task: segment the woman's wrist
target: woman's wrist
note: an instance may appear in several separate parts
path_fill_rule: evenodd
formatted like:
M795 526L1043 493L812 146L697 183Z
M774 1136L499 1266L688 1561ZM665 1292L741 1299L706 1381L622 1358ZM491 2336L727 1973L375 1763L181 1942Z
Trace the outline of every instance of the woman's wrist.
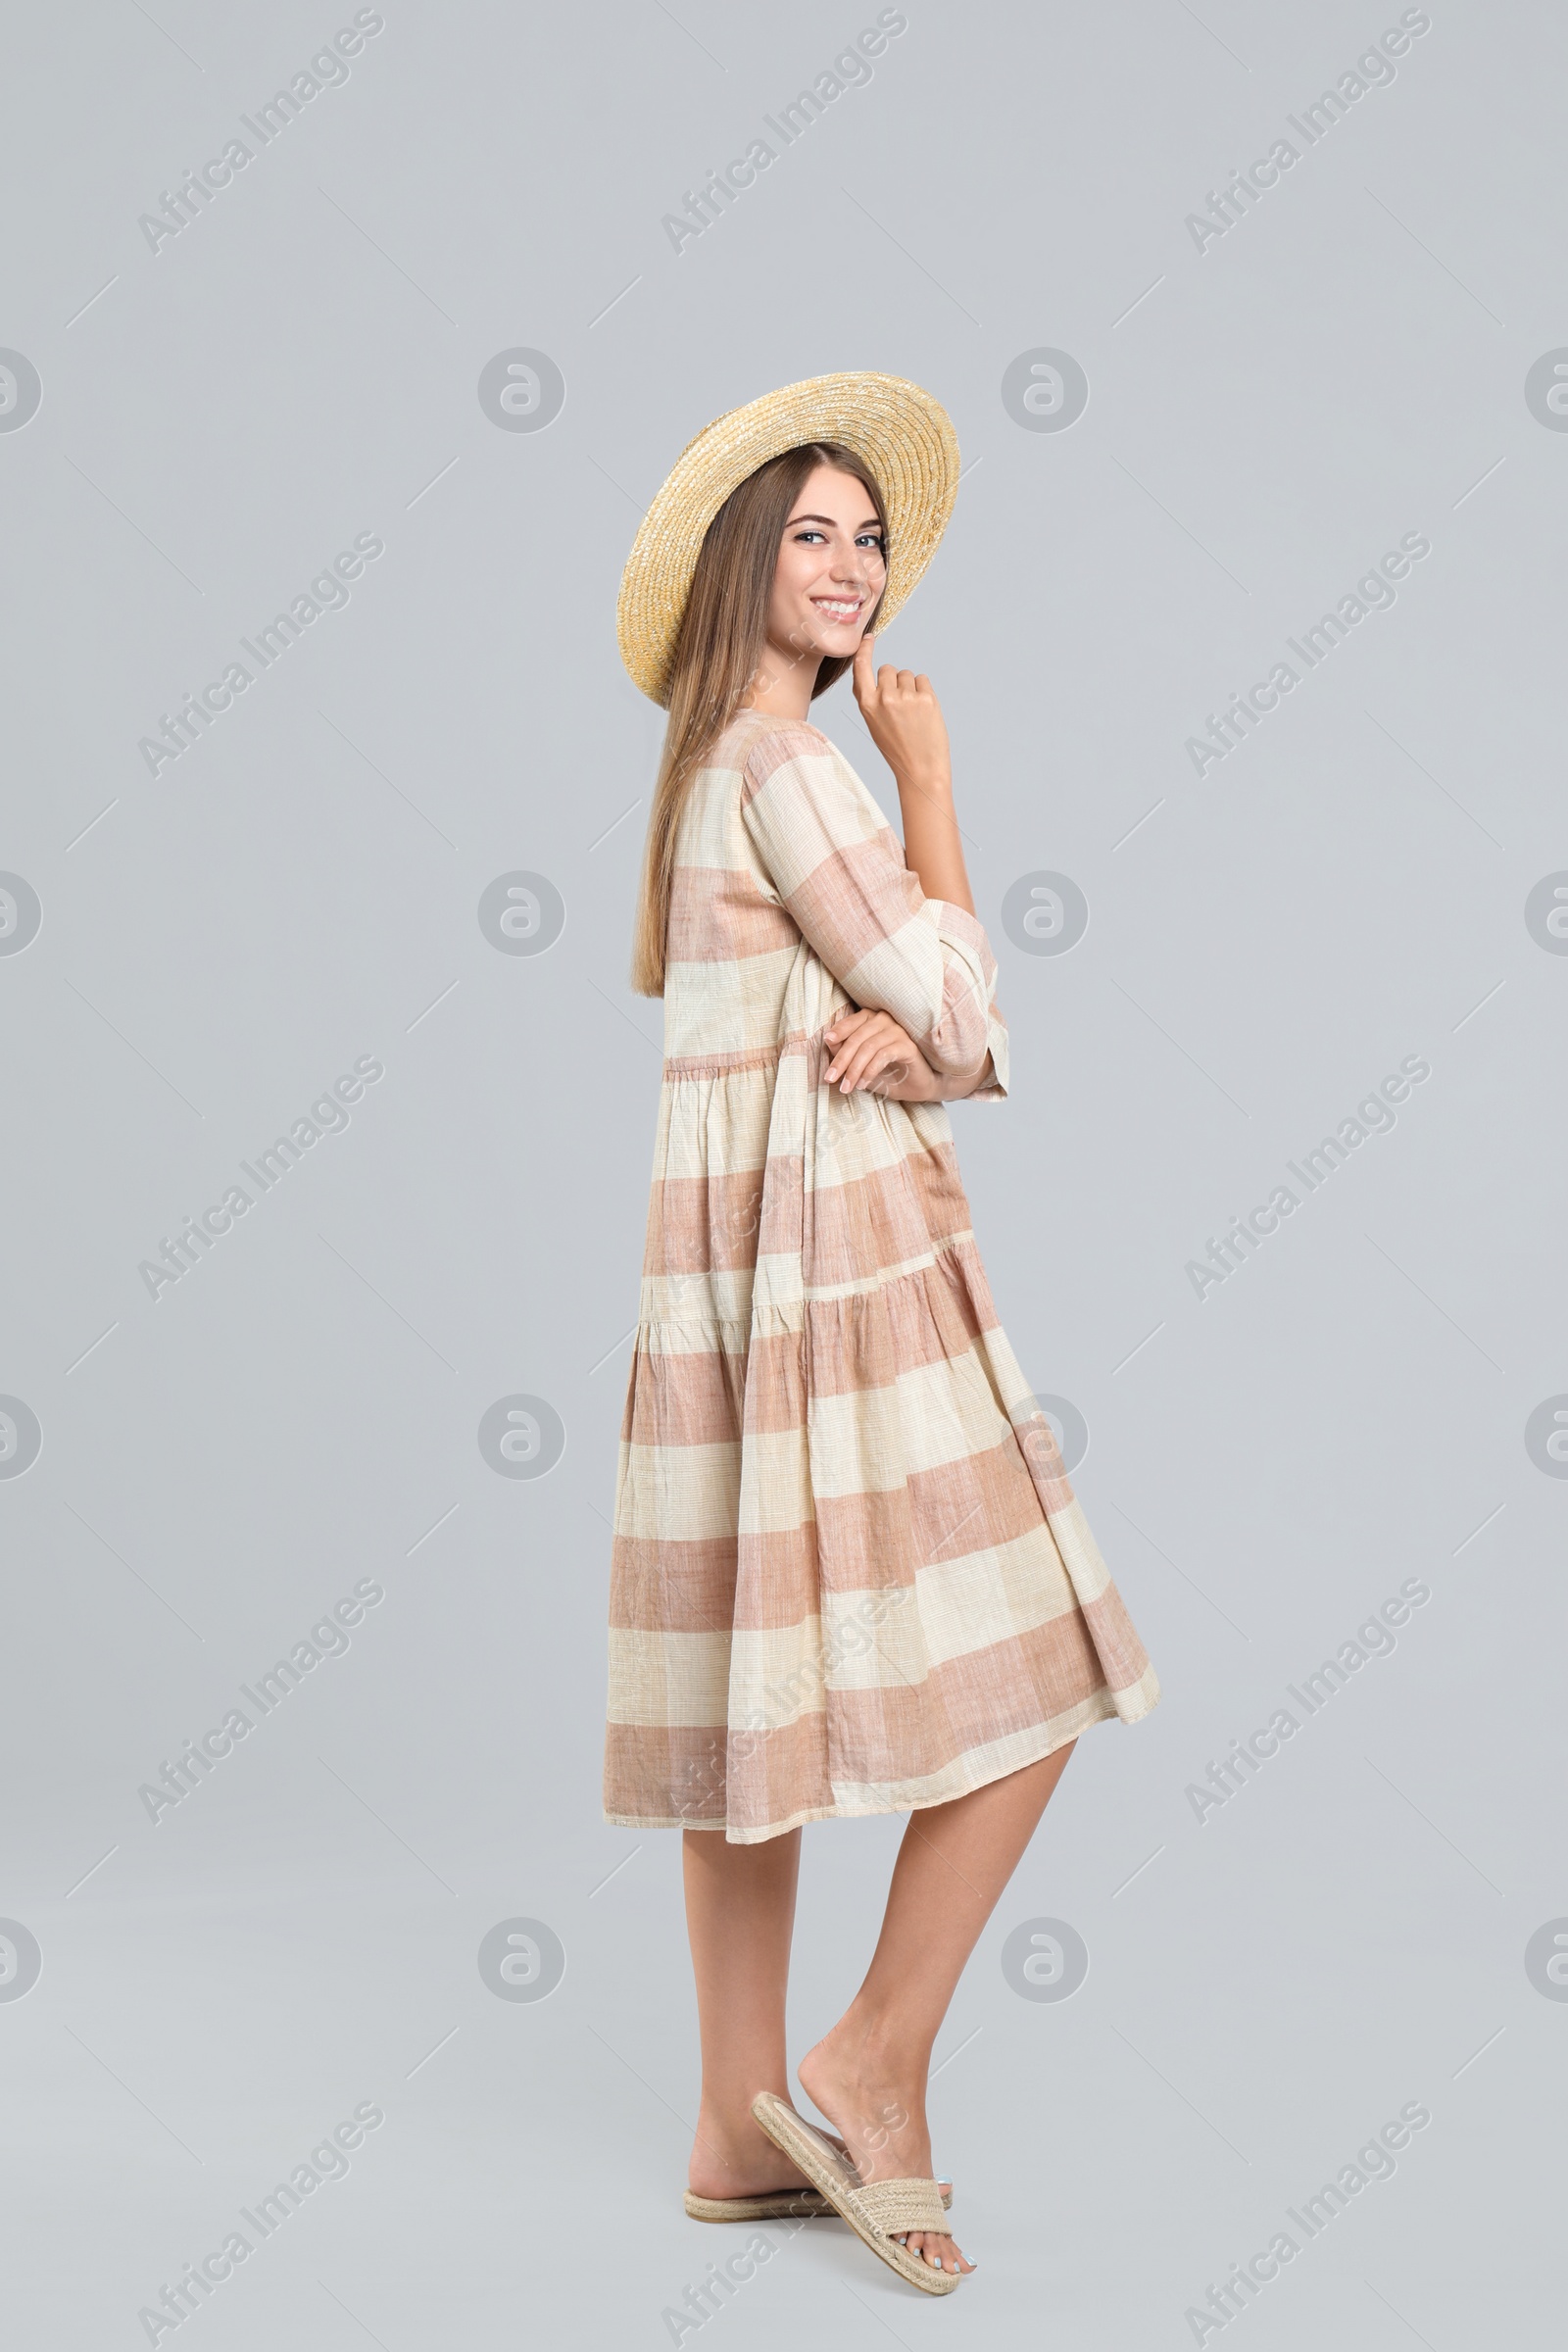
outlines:
M956 1074L940 1079L938 1099L947 1101L967 1099L995 1079L989 1048L982 1061L972 1072Z
M989 1050L982 1063L974 1070L964 1073L944 1073L937 1070L921 1056L918 1069L910 1068L906 1076L891 1080L885 1089L888 1099L905 1102L945 1102L964 1099L994 1079Z
M895 780L902 802L906 794L919 800L951 805L953 800L953 782L951 765L945 763L895 769Z

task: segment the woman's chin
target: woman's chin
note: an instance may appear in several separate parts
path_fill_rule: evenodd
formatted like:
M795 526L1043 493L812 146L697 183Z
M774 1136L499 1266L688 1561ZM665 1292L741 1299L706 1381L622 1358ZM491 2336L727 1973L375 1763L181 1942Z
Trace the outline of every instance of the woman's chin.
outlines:
M813 648L823 660L853 660L865 633L859 623L832 628L820 628L813 632Z

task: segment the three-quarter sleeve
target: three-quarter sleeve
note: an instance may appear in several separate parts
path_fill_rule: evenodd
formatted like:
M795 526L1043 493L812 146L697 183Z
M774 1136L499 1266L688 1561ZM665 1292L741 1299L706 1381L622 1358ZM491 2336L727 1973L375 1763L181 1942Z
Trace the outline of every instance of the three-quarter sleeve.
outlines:
M1006 1024L994 1000L998 964L978 918L951 902L926 898L879 806L846 760L818 730L805 723L785 724L759 737L747 759L742 788L741 817L760 863L803 935L858 1006L885 1010L909 1034L934 1069L948 1076L980 1066L989 1051L994 1077L969 1100L1002 1100L1008 1086Z

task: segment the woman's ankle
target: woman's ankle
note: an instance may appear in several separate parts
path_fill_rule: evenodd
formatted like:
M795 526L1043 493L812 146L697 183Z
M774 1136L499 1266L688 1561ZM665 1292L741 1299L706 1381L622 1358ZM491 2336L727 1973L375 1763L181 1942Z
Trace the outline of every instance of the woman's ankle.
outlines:
M807 2071L878 2082L893 2082L923 2096L934 2037L925 2025L889 2009L862 2007L857 2001L806 2057L798 2071L803 2082L807 2082Z
M752 2099L762 2090L772 2089L786 2100L791 2095L783 2081L760 2080L749 2090L726 2084L716 2091L706 2087L702 2091L695 2131L699 2139L707 2139L714 2148L727 2153L730 2149L750 2150L767 2139L752 2113Z
M749 2101L739 2109L732 2103L717 2106L705 2099L697 2120L689 2170L689 2184L696 2193L720 2199L756 2193L760 2189L797 2185L804 2178L761 2130L751 2113Z

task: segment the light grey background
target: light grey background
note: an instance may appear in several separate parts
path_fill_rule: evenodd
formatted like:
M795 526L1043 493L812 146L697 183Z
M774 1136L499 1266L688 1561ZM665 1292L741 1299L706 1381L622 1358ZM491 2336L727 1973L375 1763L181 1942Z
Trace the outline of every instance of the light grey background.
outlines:
M16 2340L95 2349L147 2341L139 2315L364 2100L386 2122L184 2325L212 2349L604 2342L1181 2346L1195 2306L1408 2101L1432 2123L1214 2341L1363 2350L1542 2339L1560 2220L1564 2006L1526 1977L1528 1938L1567 1911L1561 1788L1562 1485L1526 1452L1527 1416L1568 1387L1561 1227L1563 960L1526 930L1526 895L1568 861L1558 715L1567 441L1526 407L1526 371L1568 339L1560 220L1565 27L1546 5L1434 5L1430 29L1238 224L1200 253L1185 220L1400 18L1369 4L967 8L917 0L883 56L704 234L676 253L661 223L877 14L629 0L587 12L386 0L383 30L189 226L152 252L138 220L354 19L349 7L100 0L10 20L1 165L11 236L0 339L39 370L42 407L0 444L8 727L0 862L39 894L42 929L0 968L6 1190L0 1387L38 1415L41 1455L0 1491L5 1558L6 1914L38 1938L42 1977L0 2012L12 2245L0 2306ZM906 2291L835 2224L796 2235L699 2330L663 2317L736 2243L679 2211L697 2070L673 1836L607 1830L598 1806L609 1522L659 1079L660 1009L624 985L637 865L662 720L618 667L613 596L641 506L708 418L781 382L853 366L912 376L949 406L967 468L941 558L887 642L943 693L977 902L1001 956L1014 1094L954 1119L999 1311L1031 1380L1087 1418L1079 1492L1165 1686L1152 1720L1088 1736L959 1991L937 2053L935 2140L979 2275L940 2307ZM808 1832L793 2003L798 2051L838 2015L869 1952L897 1820ZM1432 553L1241 747L1198 778L1185 742L1408 532ZM385 1063L352 1115L156 1302L137 1269L361 1055ZM1252 1258L1200 1301L1184 1267L1409 1054L1432 1075ZM386 553L196 744L151 777L137 744L364 531ZM1432 1600L1238 1795L1199 1823L1187 1788L1412 1576ZM152 1823L137 1791L366 1577L386 1598L198 1788ZM1042 1916L1082 1934L1090 1975L1065 2004L1020 2000L1000 1967L1008 1934ZM1024 955L1001 927L1004 894L1043 868L1079 884L1090 928L1061 958ZM1091 399L1067 432L1022 431L1002 404L1004 370L1040 346L1076 357ZM567 396L545 431L499 431L476 397L485 363L517 346L551 355ZM548 2001L499 2000L479 1978L480 1939L514 1917L547 1922L567 1957ZM548 953L499 955L476 919L486 886L515 869L548 876L567 911ZM561 1415L564 1458L540 1480L497 1477L477 1447L481 1414L522 1393ZM893 790L842 687L819 714L893 810Z

